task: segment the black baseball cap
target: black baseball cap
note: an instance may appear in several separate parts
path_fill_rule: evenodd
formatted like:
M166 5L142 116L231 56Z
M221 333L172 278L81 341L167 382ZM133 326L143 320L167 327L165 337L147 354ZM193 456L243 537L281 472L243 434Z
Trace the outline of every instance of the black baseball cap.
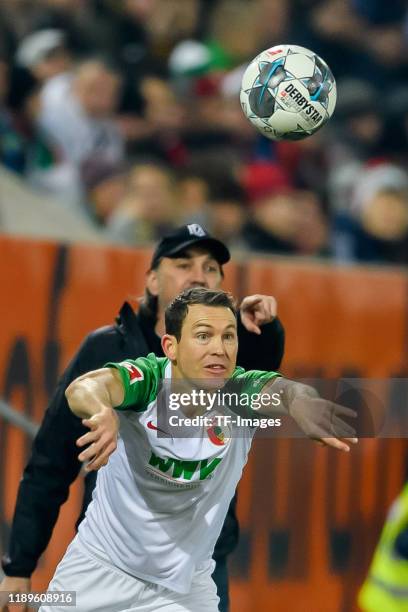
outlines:
M227 247L219 240L213 237L199 224L194 223L181 226L162 238L158 244L153 254L151 264L151 269L156 269L162 257L175 257L187 248L198 245L208 249L208 250L220 265L227 263L230 259L230 253Z

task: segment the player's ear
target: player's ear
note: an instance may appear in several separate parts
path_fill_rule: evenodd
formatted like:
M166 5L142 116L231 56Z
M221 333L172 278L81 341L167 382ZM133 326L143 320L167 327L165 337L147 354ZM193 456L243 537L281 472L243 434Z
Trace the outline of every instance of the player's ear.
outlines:
M146 286L151 295L156 296L158 295L159 291L157 270L149 270L146 275Z
M178 343L176 337L172 335L168 334L164 334L161 339L161 343L163 351L166 357L171 361L175 361L177 357L177 347Z

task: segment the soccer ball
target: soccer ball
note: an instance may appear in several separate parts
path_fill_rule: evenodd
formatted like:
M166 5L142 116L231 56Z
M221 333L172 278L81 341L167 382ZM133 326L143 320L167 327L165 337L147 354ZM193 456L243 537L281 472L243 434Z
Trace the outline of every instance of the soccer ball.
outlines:
M329 67L318 55L308 49L294 45L278 45L261 52L248 66L243 76L240 94L240 101L244 113L251 123L267 137L273 140L297 140L305 138L313 134L327 122L334 112L336 101L336 83Z

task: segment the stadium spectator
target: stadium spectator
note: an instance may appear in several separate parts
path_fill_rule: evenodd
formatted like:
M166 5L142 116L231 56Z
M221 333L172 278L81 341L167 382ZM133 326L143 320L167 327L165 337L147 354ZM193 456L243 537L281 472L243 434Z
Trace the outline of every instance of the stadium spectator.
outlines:
M72 75L60 75L48 81L42 90L41 99L41 111L39 122L42 129L59 148L63 158L78 167L89 159L101 159L115 162L123 159L124 151L123 141L113 119L117 107L120 85L120 78L116 72L106 64L98 60L88 60L79 64Z
M213 234L229 246L229 248L240 249L245 248L245 243L243 235L244 228L248 217L248 210L246 197L243 189L236 180L229 176L217 175L213 178L210 190L208 204L208 224Z
M349 262L354 260L370 262L404 264L408 263L408 176L406 172L395 166L388 164L384 164L365 169L354 188L351 201L351 212L340 214L335 217L335 229L334 242L335 256L340 260Z
M72 63L70 54L65 43L65 37L63 31L55 29L48 29L35 32L30 34L22 40L17 50L16 57L17 64L29 70L39 83L44 83L54 77L69 71Z
M296 250L294 242L299 226L302 222L300 212L293 194L293 192L287 192L268 195L262 198L258 201L244 232L246 242L251 251L268 253L289 254L294 254Z
M102 227L106 226L110 218L125 196L127 183L127 171L123 163L102 162L98 161L89 160L82 165L81 176L81 181L84 187L85 197L84 205L90 217L97 225Z
M340 80L338 87L339 100L331 131L327 157L328 173L327 188L331 211L347 211L350 206L351 193L363 170L365 165L385 158L382 146L385 128L385 113L380 104L380 92L372 85L366 81L354 78Z
M298 209L299 221L293 240L295 248L295 254L301 256L326 256L330 255L330 229L328 220L317 192L302 190L296 190L292 195L294 199L295 205Z
M36 127L51 149L56 152L57 161L49 172L36 176L35 185L53 195L57 201L65 203L81 214L81 202L83 198L83 187L81 179L81 166L91 160L94 164L119 163L124 159L124 141L114 120L119 93L120 79L116 72L99 60L88 60L77 66L73 73L63 73L48 79L40 93L40 101L36 123Z
M136 164L130 172L126 193L124 197L108 220L107 230L112 240L135 246L159 239L161 235L176 226L181 213L176 198L176 187L174 177L167 167L154 162Z

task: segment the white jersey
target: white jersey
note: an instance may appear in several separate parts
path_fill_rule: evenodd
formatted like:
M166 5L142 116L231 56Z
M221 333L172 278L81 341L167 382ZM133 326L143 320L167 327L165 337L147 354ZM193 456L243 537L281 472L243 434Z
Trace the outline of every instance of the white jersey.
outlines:
M111 455L108 465L99 471L95 490L85 518L79 528L78 536L85 545L108 556L114 565L131 575L181 593L187 593L194 573L209 563L229 506L245 465L255 430L252 426L239 427L239 434L232 422L228 436L214 434L214 428L198 427L195 437L165 437L158 433L157 393L161 378L171 379L171 362L151 354L147 357L108 366L118 368L125 386L125 401L119 409L120 431L117 451ZM275 373L247 372L237 367L233 375L246 383L250 381L251 393L261 388Z

